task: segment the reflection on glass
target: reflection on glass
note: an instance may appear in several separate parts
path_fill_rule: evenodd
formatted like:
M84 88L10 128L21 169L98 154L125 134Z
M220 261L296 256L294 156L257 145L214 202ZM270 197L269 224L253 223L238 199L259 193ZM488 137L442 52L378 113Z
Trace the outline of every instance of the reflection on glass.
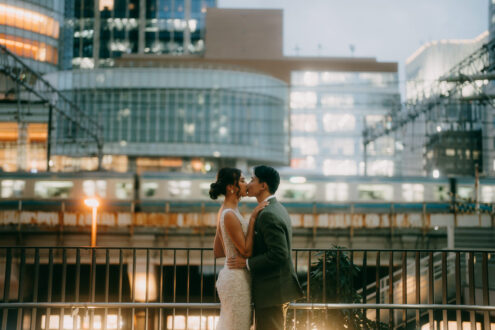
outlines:
M284 183L280 188L280 194L282 197L282 199L289 200L314 200L315 197L316 187L314 184L296 184Z
M423 201L424 199L424 185L422 184L402 184L402 196L405 201L412 202L416 202Z
M291 92L290 97L290 104L291 108L296 109L310 109L315 107L317 103L317 96L315 92L307 91L309 92Z
M354 130L356 125L356 120L354 115L346 114L325 114L323 118L323 122L324 128L326 132L349 131Z

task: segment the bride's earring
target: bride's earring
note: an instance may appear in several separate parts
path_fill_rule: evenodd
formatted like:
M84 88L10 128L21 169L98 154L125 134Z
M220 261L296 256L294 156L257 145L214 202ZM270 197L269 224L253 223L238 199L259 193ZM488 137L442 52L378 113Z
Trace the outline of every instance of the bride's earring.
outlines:
M231 194L235 193L234 192L234 190L231 190Z

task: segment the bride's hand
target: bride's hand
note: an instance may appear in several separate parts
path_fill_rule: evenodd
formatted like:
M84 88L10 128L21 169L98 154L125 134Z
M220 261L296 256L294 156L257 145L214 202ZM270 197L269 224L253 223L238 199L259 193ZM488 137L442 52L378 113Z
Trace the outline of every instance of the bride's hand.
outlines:
M254 218L258 217L256 216L270 203L267 201L263 201L262 203L258 204L254 210L253 209L252 217Z

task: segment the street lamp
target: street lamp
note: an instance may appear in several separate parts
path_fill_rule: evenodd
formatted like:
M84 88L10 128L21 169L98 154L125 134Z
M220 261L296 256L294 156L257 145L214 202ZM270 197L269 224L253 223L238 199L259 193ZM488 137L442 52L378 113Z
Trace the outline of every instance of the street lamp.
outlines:
M97 209L99 205L99 203L98 199L94 198L88 198L84 200L84 202L87 206L92 208L92 219L91 240L91 247L96 247L96 239L97 219Z

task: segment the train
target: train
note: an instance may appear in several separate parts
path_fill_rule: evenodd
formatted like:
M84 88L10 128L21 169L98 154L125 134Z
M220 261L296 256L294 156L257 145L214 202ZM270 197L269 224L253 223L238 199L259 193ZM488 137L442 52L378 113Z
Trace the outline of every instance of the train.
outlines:
M65 172L50 173L1 172L0 177L0 197L4 200L20 200L24 199L45 200L80 199L85 196L97 196L102 199L126 202L189 201L210 201L209 194L210 185L215 179L215 174L196 174L172 172L146 173L86 172L69 173ZM328 176L308 175L304 176L282 175L280 185L276 195L280 201L299 203L355 203L359 202L372 203L388 202L399 203L448 202L455 196L460 200L477 200L483 203L495 203L495 178L480 178L477 189L474 178L389 177L365 176Z

